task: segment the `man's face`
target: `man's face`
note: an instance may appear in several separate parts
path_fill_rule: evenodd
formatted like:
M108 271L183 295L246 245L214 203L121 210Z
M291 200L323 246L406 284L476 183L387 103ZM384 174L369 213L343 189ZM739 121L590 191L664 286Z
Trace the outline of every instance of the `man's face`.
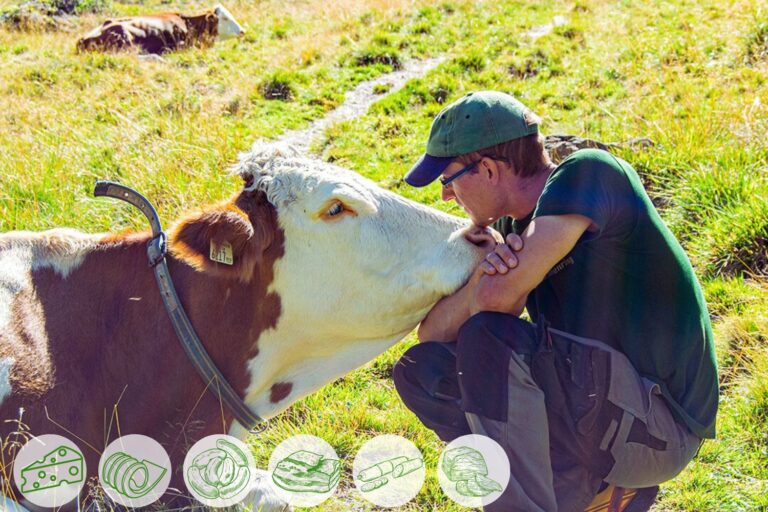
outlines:
M496 199L493 193L493 188L482 168L483 162L478 162L470 171L466 172L442 188L442 200L447 201L453 200L463 208L474 224L481 226L488 226L502 215L495 212ZM457 160L451 163L442 173L442 178L449 178L466 166Z

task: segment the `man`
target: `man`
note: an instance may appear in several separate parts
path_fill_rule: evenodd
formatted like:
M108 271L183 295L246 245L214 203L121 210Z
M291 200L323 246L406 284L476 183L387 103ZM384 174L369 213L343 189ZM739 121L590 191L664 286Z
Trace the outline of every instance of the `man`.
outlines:
M419 327L420 343L409 350L396 365L392 376L405 404L446 442L469 433L487 435L502 445L510 460L511 479L500 499L484 508L489 511L584 511L604 481L623 487L650 487L674 477L690 462L704 438L714 438L718 397L718 380L710 321L701 289L681 246L660 219L632 166L602 150L579 150L556 167L546 153L539 130L540 120L516 99L500 92L472 92L444 109L433 122L426 153L404 179L419 188L441 177L443 200L458 202L477 226L495 226L505 237L463 288L438 303ZM518 318L526 306L533 324Z

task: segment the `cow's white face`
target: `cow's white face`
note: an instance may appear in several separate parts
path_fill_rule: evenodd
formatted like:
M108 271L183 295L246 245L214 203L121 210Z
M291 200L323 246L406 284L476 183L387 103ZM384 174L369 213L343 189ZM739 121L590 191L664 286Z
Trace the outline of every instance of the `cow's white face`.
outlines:
M218 38L224 40L244 34L244 30L237 22L229 11L221 5L217 5L214 9L214 13L218 16Z
M242 158L235 171L254 177L251 187L263 190L277 210L279 224L285 233L284 254L275 264L272 289L280 295L282 311L276 329L261 334L258 354L250 367L255 380L249 394L257 413L263 416L276 414L291 402L332 379L371 359L411 331L441 297L451 293L462 285L487 251L467 242L463 235L469 222L405 199L350 171L317 161L282 155L273 148L266 150L257 148ZM277 381L293 384L291 393L277 404L268 401L268 388Z

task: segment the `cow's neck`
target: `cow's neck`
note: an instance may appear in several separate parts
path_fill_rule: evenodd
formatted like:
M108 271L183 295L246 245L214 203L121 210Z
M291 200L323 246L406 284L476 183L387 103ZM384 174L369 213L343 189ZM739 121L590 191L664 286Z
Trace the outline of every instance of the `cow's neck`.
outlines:
M184 450L197 438L213 433L227 433L232 423L232 416L206 388L179 343L161 301L155 279L146 259L146 235L132 235L116 244L90 253L81 266L64 279L49 269L38 270L33 276L44 310L49 333L62 333L62 338L49 344L58 384L46 398L51 416L71 430L99 445L109 441L103 437L115 409L122 433L142 433L157 438L171 451ZM256 357L258 336L279 314L279 298L267 295L266 286L210 277L172 259L169 266L181 300L197 332L215 363L238 393L244 394L251 381L245 362ZM72 405L71 388L88 390L87 404L82 409ZM64 299L71 289L83 292L76 302ZM117 436L117 424L112 421L111 439ZM55 311L45 308L46 301L55 306Z
M187 42L197 42L204 46L213 44L218 35L218 22L216 17L208 12L198 15L188 16L180 15L186 24L187 32Z
M373 359L406 335L408 331L383 338L360 340L349 340L341 345L338 338L330 337L326 339L310 330L295 329L294 326L305 326L306 322L283 314L276 329L264 332L259 341L259 355L249 363L252 381L247 394L247 402L253 411L263 417L268 418L278 414L297 400L315 391L324 385Z

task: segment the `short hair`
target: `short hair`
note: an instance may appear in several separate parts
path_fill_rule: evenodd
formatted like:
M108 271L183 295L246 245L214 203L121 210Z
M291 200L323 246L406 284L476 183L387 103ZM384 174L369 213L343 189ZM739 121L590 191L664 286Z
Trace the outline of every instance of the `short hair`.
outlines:
M544 146L544 137L539 133L529 135L508 141L473 152L462 155L457 158L463 165L467 165L486 156L500 158L508 162L512 167L513 172L523 178L534 176L539 171L552 165L550 157Z

